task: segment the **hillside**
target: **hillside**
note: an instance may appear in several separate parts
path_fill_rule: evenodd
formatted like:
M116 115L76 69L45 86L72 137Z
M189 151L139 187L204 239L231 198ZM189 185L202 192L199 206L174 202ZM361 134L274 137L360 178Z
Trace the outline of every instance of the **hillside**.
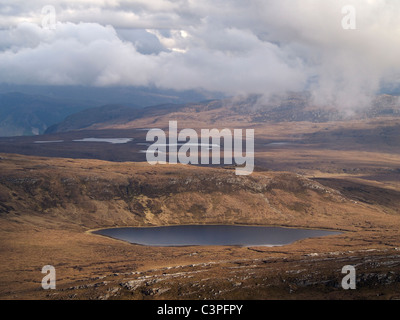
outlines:
M99 107L89 108L74 114L68 116L60 123L55 124L46 129L45 134L49 134L53 133L70 131L73 130L77 130L89 127L95 124L105 122L119 124L123 121L123 122L135 119L141 114L141 110L130 107L127 107L119 105L106 105Z
M396 202L370 203L367 195L362 193L363 184L335 183L336 179L320 179L320 183L292 173L263 171L254 172L251 176L239 177L229 168L214 169L179 165L150 166L146 163L115 163L96 160L79 160L33 157L2 154L0 160L0 239L2 246L0 253L0 298L5 299L222 299L320 298L351 299L376 297L376 290L382 293L381 298L388 299L397 297L399 256L398 251L400 218ZM340 230L343 234L313 239L307 239L279 248L219 247L151 247L136 245L92 234L93 228L204 223L273 225ZM357 264L358 290L352 292L340 290L341 268L347 264ZM49 263L57 269L57 290L40 290L41 268ZM399 193L379 188L380 195L395 199ZM365 191L374 193L378 189L371 184ZM341 187L342 193L322 183Z
M92 109L91 113L87 112L75 114L49 129L46 133L57 133L80 129L90 130L109 129L128 129L140 127L167 125L169 120L174 120L185 124L189 124L194 122L198 125L209 126L224 124L248 125L252 124L290 122L288 123L301 122L322 123L336 121L349 121L371 119L382 117L400 117L400 104L398 96L383 95L376 97L369 106L364 106L352 111L325 106L321 107L314 105L308 94L298 94L292 93L283 97L279 97L265 101L262 96L254 95L217 100L212 100L195 103L179 104L166 104L147 107L134 113L128 109L120 106L106 106ZM81 118L87 119L82 123ZM103 112L107 108L107 113Z
M117 118L124 120L133 120L132 113L137 109L152 105L158 105L162 103L179 104L205 99L209 94L204 92L163 90L152 88L125 88L121 87L115 88L99 88L76 86L23 86L0 84L0 137L40 135L44 133L48 128L59 123L64 123L58 127L53 127L49 132L80 129L82 127L87 127L95 123L111 122ZM105 109L109 109L110 105L114 107L109 114L105 113ZM82 114L80 112L86 109L92 110ZM77 116L71 118L67 117L74 114ZM82 115L86 121L82 120ZM100 109L91 109L96 107Z
M218 169L176 165L162 165L153 167L146 163L112 163L93 160L74 160L35 158L26 158L21 156L3 155L0 161L1 174L0 181L0 213L2 218L10 221L22 219L26 216L51 217L56 222L60 219L89 228L119 225L160 225L194 223L212 223L273 224L328 228L351 228L346 214L351 211L359 211L360 208L334 190L292 173L266 172L255 172L249 177L236 176L234 169Z
M87 108L97 106L95 102L70 98L59 98L43 95L24 94L16 92L0 94L0 136L38 135L44 133L48 127L63 120L67 116L75 113Z
M0 160L0 167L2 174L0 178L0 212L2 220L10 222L20 222L33 217L58 223L65 222L86 228L131 225L160 225L200 223L223 223L297 226L358 231L363 230L366 220L379 224L398 219L395 202L389 205L393 214L389 214L383 207L369 207L376 202L363 201L359 203L352 199L353 193L346 189L342 193L315 181L293 173L265 171L257 171L249 176L236 176L234 168L206 168L187 165L162 165L152 166L146 163L115 163L96 160L78 160L28 157L4 154ZM360 185L354 190L384 190L376 187L364 187ZM396 198L398 193L391 191L384 194L389 197Z

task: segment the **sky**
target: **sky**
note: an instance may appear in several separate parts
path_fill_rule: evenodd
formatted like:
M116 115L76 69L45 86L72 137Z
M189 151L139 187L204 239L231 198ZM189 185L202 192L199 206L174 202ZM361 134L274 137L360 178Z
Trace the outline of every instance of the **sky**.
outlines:
M316 104L349 108L356 108L367 104L371 97L382 90L400 87L400 1L396 0L158 0L72 0L67 1L35 0L0 0L0 83L46 85L125 86L154 86L165 89L183 90L196 89L222 92L228 95L262 94L267 97L289 91L310 91Z

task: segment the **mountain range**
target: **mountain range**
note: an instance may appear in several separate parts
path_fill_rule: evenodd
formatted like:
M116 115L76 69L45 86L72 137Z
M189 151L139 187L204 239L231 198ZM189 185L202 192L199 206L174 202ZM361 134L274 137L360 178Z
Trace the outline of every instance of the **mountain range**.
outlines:
M42 134L50 124L62 121L68 115L94 106L94 103L89 101L83 101L72 99L63 99L40 95L36 95L13 92L0 94L0 136L10 136L33 135Z
M21 136L39 135L44 133L49 127L62 122L69 116L87 110L82 114L78 114L74 121L83 116L88 119L88 124L98 121L102 122L106 119L112 119L120 117L124 117L128 114L135 113L134 109L139 109L147 106L165 103L183 104L192 101L202 100L210 96L216 97L220 95L191 91L176 92L169 90L142 88L99 88L54 86L50 87L42 86L8 86L0 83L0 137ZM79 128L82 121L78 120L79 123L67 125ZM96 107L100 109L91 109Z
M126 129L135 128L141 124L152 124L161 123L165 125L169 119L188 123L193 121L198 125L202 124L206 126L227 122L245 124L251 124L269 122L308 122L321 123L325 122L367 119L390 116L395 117L400 116L400 105L399 96L381 95L376 97L369 106L355 110L347 110L330 107L321 107L314 105L308 95L291 93L287 96L265 102L260 95L209 100L194 103L176 104L164 104L134 109L121 105L107 105L84 110L68 116L65 120L48 128L45 133L58 133L85 129L89 130L108 129Z

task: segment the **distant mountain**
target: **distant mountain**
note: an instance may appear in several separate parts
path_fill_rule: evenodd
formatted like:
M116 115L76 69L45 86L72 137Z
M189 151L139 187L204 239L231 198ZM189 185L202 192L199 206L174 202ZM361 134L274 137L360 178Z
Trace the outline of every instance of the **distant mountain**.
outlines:
M99 112L97 118L89 112L82 114L86 119L73 118L66 120L68 124L63 128L71 127L75 129L98 122L102 122L107 120L116 118L116 113L120 113L123 118L127 112L129 116L125 119L131 119L132 108L136 109L148 106L162 104L182 104L191 101L197 101L206 99L210 97L221 97L220 94L192 90L179 92L148 87L109 87L105 88L76 86L32 86L0 84L0 137L43 134L49 127L61 122L68 116L89 108L113 105L116 109L112 115L107 113L108 107L103 107L92 112ZM77 121L76 125L71 123ZM122 106L127 107L122 110Z
M55 123L62 121L67 116L87 108L95 106L94 102L69 99L62 99L40 95L34 95L15 92L0 94L0 136L9 136L36 135L44 133L49 126Z
M37 95L51 97L59 99L69 100L73 97L74 100L81 101L90 101L93 106L99 106L112 104L133 107L143 107L168 103L181 104L196 101L201 101L207 99L220 99L226 97L220 93L208 92L197 90L191 90L179 91L156 88L157 87L125 87L121 86L115 87L100 87L78 86L44 86L22 85L0 84L0 94L11 92L19 92L31 95Z
M64 132L73 130L77 130L89 127L98 123L110 123L114 122L116 124L126 121L132 120L136 118L141 114L140 110L130 107L123 106L119 105L105 105L105 106L90 108L68 116L61 123L55 124L49 127L45 132L46 134L58 132Z
M140 108L135 108L119 105L106 105L99 107L90 108L71 115L67 117L60 123L51 126L44 132L47 134L65 132L83 129L91 127L95 129L97 125L102 126L106 125L113 126L123 125L126 123L142 117L147 117L153 115L167 114L180 107L179 105L169 104L165 104L152 107Z
M312 104L310 97L306 94L293 93L283 97L272 99L265 103L261 96L254 95L218 100L211 100L195 103L157 105L135 110L117 105L109 105L84 111L70 116L62 122L48 129L46 133L64 132L81 129L126 129L154 125L165 125L170 120L196 124L213 125L232 123L249 124L269 122L294 122L303 121L319 123L324 122L372 118L390 116L400 116L400 102L398 96L382 95L377 97L369 106L355 110L351 113L346 110L341 110L331 107L319 107Z

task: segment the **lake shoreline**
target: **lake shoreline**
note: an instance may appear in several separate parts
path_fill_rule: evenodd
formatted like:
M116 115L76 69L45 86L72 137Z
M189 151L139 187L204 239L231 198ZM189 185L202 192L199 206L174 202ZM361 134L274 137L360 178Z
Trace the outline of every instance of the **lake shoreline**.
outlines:
M269 247L284 246L305 239L337 235L341 235L342 232L329 230L298 228L293 227L289 228L273 226L214 224L193 224L189 225L152 226L140 227L132 227L126 226L122 227L102 228L90 231L89 233L97 235L103 236L137 245L161 247L207 246ZM133 233L136 229L137 233Z

